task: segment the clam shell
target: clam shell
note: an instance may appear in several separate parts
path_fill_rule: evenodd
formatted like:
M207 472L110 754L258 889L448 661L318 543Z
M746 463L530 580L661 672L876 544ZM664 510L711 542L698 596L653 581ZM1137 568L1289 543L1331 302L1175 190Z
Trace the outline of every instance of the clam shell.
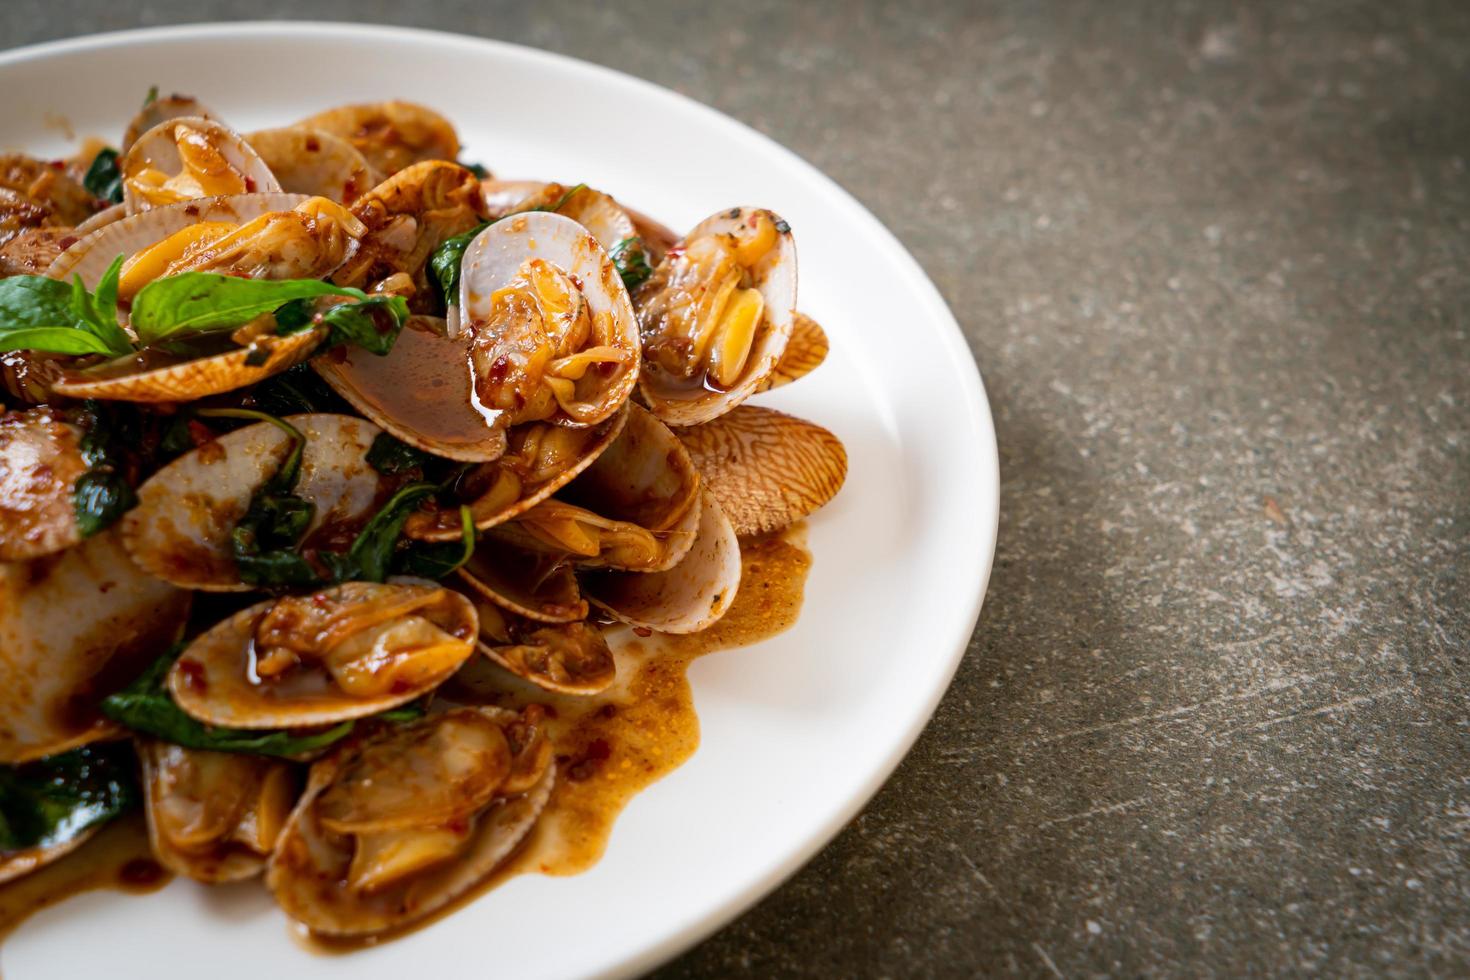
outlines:
M234 779L238 784L247 785L253 781L253 805L260 805L263 770L284 768L288 763L251 755L202 751L141 737L135 740L142 771L144 806L153 854L166 869L198 881L213 884L243 880L262 873L270 850L263 853L230 838L231 832L238 830L237 815L217 814L216 819L231 821L229 826L216 828L219 838L202 847L186 850L176 846L164 830L160 808L167 805L168 795L188 790L172 785L169 775L170 756L185 754L196 764L223 767L225 771L215 778ZM207 795L202 798L188 798L188 803L199 810L201 821L219 801Z
M666 571L644 574L617 571L588 573L581 576L582 587L590 601L615 619L635 626L675 634L693 633L707 628L725 614L735 597L741 578L741 555L736 534L713 496L705 491L701 505L698 535L688 554L678 565Z
M812 513L830 501L843 486L847 470L847 454L841 441L829 431L808 421L768 408L744 405L704 425L677 430L704 480L706 489L717 499L739 536L777 531Z
M136 402L169 402L190 401L248 386L287 369L311 357L328 335L328 327L317 327L286 336L266 335L257 338L247 347L155 368L142 366L138 357L129 356L86 371L67 374L52 387L55 392L75 398L117 400Z
M74 483L89 467L80 450L81 430L56 418L50 411L44 409L0 415L0 563L34 559L70 547L81 540L73 496Z
M191 225L209 221L241 224L272 211L289 210L308 199L305 195L276 193L259 193L207 198L153 208L144 213L112 221L84 235L60 255L45 272L52 279L68 280L79 274L87 288L93 289L118 254L129 256Z
M349 141L379 174L389 176L414 163L429 160L456 160L461 146L453 125L439 113L418 104L395 100L385 102L349 105L326 110L296 122L295 127L322 130Z
M341 936L366 935L401 928L435 911L483 880L512 853L533 826L549 800L555 781L555 765L549 764L537 782L522 795L499 799L479 815L473 839L462 853L453 860L375 895L364 895L339 884L351 855L351 841L325 832L316 818L313 805L346 764L348 749L313 765L307 790L292 815L268 867L266 882L285 913L317 934Z
M448 338L441 319L419 316L409 318L390 353L379 356L353 346L311 362L314 369L339 394L363 414L402 441L433 454L458 461L485 462L496 460L506 451L506 433L476 407L468 361L468 337Z
M378 178L360 152L345 139L323 130L293 127L254 131L245 138L264 161L284 191L328 198L350 206L360 195L378 182Z
M189 611L190 595L142 572L130 561L117 529L108 529L63 552L29 562L0 565L0 763L15 764L52 755L116 733L116 727L101 717L96 708L102 698L130 682L174 641Z
M0 885L32 873L74 851L93 837L106 824L98 824L56 844L26 849L7 853L0 857Z
M550 419L558 423L577 426L595 425L611 416L627 401L637 383L640 345L637 321L620 276L601 245L576 221L547 211L513 215L488 227L471 242L464 255L460 283L459 308L472 336L472 364L474 346L490 339L485 333L493 294L516 277L525 261L539 257L572 276L579 285L596 329L607 329L607 337L590 341L622 349L632 355L629 363L619 365L609 376L596 372L600 385L596 395L582 399L598 405L596 414L574 422L559 411Z
M463 643L463 652L452 668L390 693L369 697L352 696L338 687L320 664L296 669L278 685L252 681L254 632L259 621L277 600L268 600L243 610L198 637L184 652L168 674L167 685L173 700L189 715L208 724L248 729L296 728L329 725L382 712L422 696L447 679L474 650L479 624L472 602L458 593L447 589L448 609L432 611L428 618ZM423 584L421 580L402 580L406 583Z
M121 532L136 564L158 577L184 587L212 591L249 591L252 587L240 582L231 550L230 533L247 510L256 488L274 473L288 453L290 438L273 424L264 422L234 430L188 453L159 470L138 489L139 505L122 519ZM287 418L305 437L301 470L295 493L317 505L308 535L327 521L353 520L367 513L375 502L380 477L364 459L380 429L367 421L343 415L313 414Z
M126 153L142 134L167 121L185 117L201 118L218 121L218 116L191 96L173 94L152 99L133 117L123 136L120 153Z
M468 590L480 598L527 619L544 623L567 623L586 619L589 605L582 597L576 577L569 564L526 551L492 537L485 537L478 545L470 560L456 572L459 579Z
M509 520L550 496L586 469L616 440L627 419L627 413L619 413L593 431L592 439L574 462L544 481L523 485L518 499L507 505L498 505L490 492L469 503L475 527L483 531ZM434 512L414 512L406 522L404 532L407 537L418 540L449 541L458 539L462 533L461 518L457 509L447 508ZM511 457L504 457L488 466L512 466Z
M794 317L792 334L781 358L773 371L758 390L764 391L783 386L804 377L823 363L829 352L829 341L822 327L810 317L799 312Z
M138 214L155 206L135 194L128 179L149 166L172 176L182 172L184 165L174 135L176 126L186 125L205 134L213 147L245 181L245 193L268 193L281 191L280 185L260 156L238 132L216 121L197 116L181 116L166 119L140 135L118 159L119 169L124 176L123 193L125 206L130 214Z
M73 235L80 236L88 234L104 226L120 220L127 216L127 210L126 205L119 203L108 207L94 214L76 226L72 231Z
M703 384L673 385L656 370L644 369L640 380L640 392L651 411L665 423L675 426L691 426L707 422L729 411L762 388L782 358L793 328L797 290L796 250L791 233L779 233L777 245L754 271L753 282L764 298L763 328L757 332L745 366L737 382L724 391L713 390ZM706 236L735 233L750 216L761 209L738 207L710 216L685 235L685 242ZM780 224L779 216L770 216Z
M575 220L590 232L604 249L610 252L621 242L638 234L628 211L609 195L591 188L584 187L568 198L555 212ZM487 206L493 215L502 216L532 208L548 208L559 201L577 185L528 181L484 180L481 185Z

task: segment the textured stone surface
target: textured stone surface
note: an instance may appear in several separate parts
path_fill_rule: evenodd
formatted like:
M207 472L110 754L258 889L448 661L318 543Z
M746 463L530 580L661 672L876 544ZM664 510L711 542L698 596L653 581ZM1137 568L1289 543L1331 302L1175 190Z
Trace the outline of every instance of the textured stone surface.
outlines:
M1470 495L1469 275L1470 7L1461 2L1067 3L815 5L755 1L693 9L665 0L630 5L462 2L415 5L374 2L9 2L0 8L4 44L128 26L238 16L332 16L458 29L541 46L628 70L701 99L767 132L840 180L895 230L934 277L957 313L988 382L1002 453L1003 513L993 586L968 656L929 731L869 809L795 879L735 924L666 968L663 976L1300 973L1463 974L1470 970L1470 577L1466 564Z

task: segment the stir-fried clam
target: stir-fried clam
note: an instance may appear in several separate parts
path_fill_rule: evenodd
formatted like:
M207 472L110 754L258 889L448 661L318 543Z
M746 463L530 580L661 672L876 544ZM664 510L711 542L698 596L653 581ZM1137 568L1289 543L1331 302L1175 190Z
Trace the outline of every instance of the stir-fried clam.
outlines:
M297 797L297 780L288 763L240 754L190 749L158 740L141 738L138 745L148 825L153 851L168 870L208 883L235 881L261 873Z
M138 489L138 504L121 521L121 532L136 563L151 574L182 587L206 591L248 591L253 587L242 579L236 556L236 531L259 488L280 471L297 446L291 433L283 426L261 421L210 440L159 470ZM365 460L380 429L364 420L338 414L288 416L284 421L301 435L299 474L292 493L310 506L310 519L303 530L303 540L327 545L365 520L380 496L382 477Z
M462 708L441 713L345 749L313 767L306 793L294 812L269 866L266 882L288 914L318 933L343 936L368 934L404 926L434 911L470 888L512 852L547 804L556 772L538 708L533 706L519 715L493 708Z
M160 206L208 197L279 191L281 186L259 155L240 134L215 120L188 116L168 119L140 135L119 160L123 181L123 198L130 214Z
M846 477L846 452L826 429L742 401L816 369L829 345L816 321L795 313L796 267L790 227L763 208L723 210L683 235L585 185L493 180L461 162L455 128L435 112L403 101L346 106L244 137L189 96L149 97L115 151L92 146L79 164L0 158L0 575L0 883L60 858L129 806L144 806L153 853L168 870L211 884L260 874L287 915L321 935L374 936L410 925L464 894L505 862L556 798L552 707L612 705L640 689L637 677L619 682L617 652L629 635L707 630L729 611L742 583L741 536L779 531L828 502Z
M671 425L694 425L714 419L755 393L776 369L791 334L796 296L796 257L789 226L773 212L754 208L734 208L704 220L666 254L635 294L646 364L640 387L653 413Z
M639 344L633 312L615 266L593 236L574 220L542 211L515 215L495 223L475 238L465 253L460 283L460 307L469 335L477 401L509 425L543 421L572 426L591 426L607 420L628 400L639 374Z
M473 605L461 594L415 579L386 583L352 582L300 596L288 596L251 606L208 631L187 647L168 675L170 695L187 714L205 723L247 729L295 728L330 724L374 714L416 699L445 681L473 651L479 625Z

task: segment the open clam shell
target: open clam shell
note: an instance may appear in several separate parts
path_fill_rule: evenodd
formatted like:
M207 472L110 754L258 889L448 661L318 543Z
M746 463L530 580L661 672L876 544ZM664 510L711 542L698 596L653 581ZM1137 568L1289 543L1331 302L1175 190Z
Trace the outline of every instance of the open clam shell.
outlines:
M847 453L838 437L814 423L765 407L742 405L729 413L703 425L678 430L678 435L705 481L705 487L716 498L738 534L744 536L781 530L823 506L839 492L847 474Z
M638 325L619 273L598 241L576 221L547 211L514 215L489 226L472 241L463 257L459 303L461 317L470 335L470 357L480 404L505 413L506 424L543 420L571 426L594 426L615 414L632 393L639 373Z
M591 465L617 438L628 417L622 411L596 427L575 429L541 423L519 426L508 432L508 449L499 459L476 468L460 480L462 502L469 506L476 529L485 530L509 520L552 495ZM433 511L420 510L410 515L403 531L408 537L419 540L442 541L457 540L462 534L461 519L457 506Z
M349 206L368 189L378 183L377 176L358 149L341 137L319 129L285 127L255 131L247 135L246 140L264 161L284 191L325 197Z
M571 565L559 556L523 550L493 537L486 537L479 543L469 561L456 572L463 588L479 598L526 619L544 623L568 623L585 619L589 610Z
M195 639L169 671L166 685L181 710L204 723L248 729L291 728L328 725L377 713L418 698L446 680L472 654L479 629L474 605L463 595L422 580L401 579L386 583L349 582L307 595L268 600L241 611Z
M264 333L238 349L199 358L174 358L150 353L131 355L80 371L67 373L53 387L54 392L75 398L142 402L169 402L190 401L248 386L309 359L328 335L327 327L318 327L285 336Z
M644 348L644 365L639 388L652 413L675 427L697 425L726 413L760 389L775 370L784 353L793 328L797 280L796 251L789 227L780 217L764 209L737 207L711 216L690 231L678 248L670 250L635 295ZM738 282L727 295L727 278L738 272Z
M190 595L139 570L129 558L116 529L108 529L63 552L29 562L0 565L0 764L14 764L49 756L116 733L116 727L102 718L97 709L102 698L127 684L175 640L189 611Z
M124 205L134 214L162 205L206 197L280 191L280 185L266 164L241 134L219 122L197 116L182 116L164 120L140 135L117 162L123 178Z
M231 532L245 513L257 488L277 471L291 448L291 437L271 423L263 422L232 431L195 449L159 470L138 488L138 505L121 521L121 533L136 563L151 574L184 587L210 591L247 591L252 587L241 582L231 550ZM328 523L349 524L365 516L377 500L380 478L364 458L380 430L370 422L344 415L314 414L287 417L305 438L300 475L294 493L316 505L308 537Z
M615 619L636 627L677 634L699 632L720 619L734 600L741 578L741 559L738 538L715 499L705 491L701 505L698 535L683 561L666 571L643 574L620 571L592 572L580 576L583 590L591 602Z
M45 272L48 277L65 281L78 274L89 289L95 289L103 274L118 255L130 256L189 226L205 222L223 222L241 224L272 211L290 210L309 199L304 195L277 192L214 197L153 208L144 213L111 221L83 235L57 258Z
M507 612L493 603L477 603L480 620L479 648L490 660L511 673L545 690L571 695L592 695L607 689L616 679L615 660L600 627L584 620L551 624L526 619Z
M293 813L267 871L266 883L286 913L315 933L338 936L369 935L404 927L435 911L480 882L515 850L547 805L556 778L544 734L527 739L523 732L530 709L520 716L495 708L462 708L430 716L412 727L418 730L466 723L465 713L475 712L500 724L513 751L511 772L488 803L442 827L426 820L425 826L363 834L330 831L323 810L335 792L340 798L364 754L374 751L374 741L348 746L312 767L307 790ZM414 732L420 738L401 750L402 762L389 764L387 754L375 769L378 794L410 793L426 774L443 768L448 759L423 758L425 747L451 753L457 762L472 757L463 748ZM432 855L441 848L455 856L385 879L381 870L393 863L402 866L427 850ZM381 738L404 739L403 729ZM474 775L461 769L461 779ZM446 778L432 781L442 787Z
M0 562L22 561L41 557L74 545L81 540L73 495L74 482L89 468L80 448L82 433L77 427L62 421L48 409L37 409L0 415Z
M395 100L384 102L341 106L312 115L295 123L296 127L325 131L348 141L362 154L377 173L389 176L415 163L427 160L456 160L461 147L454 126L439 113L418 104Z
M363 414L402 441L433 454L458 461L487 462L500 458L507 449L507 433L476 405L468 360L468 335L448 338L442 319L417 315L407 320L392 350L380 356L352 346L311 362L314 369L339 394Z
M289 763L251 755L203 751L141 737L136 740L142 768L145 811L153 853L167 869L205 883L222 883L249 878L261 873L296 800L298 783Z

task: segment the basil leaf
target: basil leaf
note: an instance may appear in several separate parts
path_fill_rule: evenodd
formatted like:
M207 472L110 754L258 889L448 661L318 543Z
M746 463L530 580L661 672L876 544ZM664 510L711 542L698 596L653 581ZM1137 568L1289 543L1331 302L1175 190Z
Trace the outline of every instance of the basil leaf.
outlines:
M83 179L83 184L86 190L98 199L115 204L121 203L123 199L123 186L122 175L117 163L119 152L111 148L102 148L93 159Z
M131 750L126 743L104 743L84 747L14 767L0 767L0 851L14 851L61 844L122 813L139 801Z
M185 333L197 333L236 327L295 300L323 296L349 296L364 300L370 299L362 290L338 286L315 279L269 280L247 279L211 273L186 272L154 280L139 291L132 305L131 324L143 344L148 345Z
M19 275L0 279L0 332L25 327L51 327L71 324L73 320L70 309L71 287L66 283L43 276L31 275Z
M474 174L477 179L484 180L490 176L490 171L482 164L475 162L463 162L460 164Z
M445 240L431 254L428 265L432 280L438 285L445 307L457 304L461 269L464 252L475 237L491 225L493 221L480 224L468 231Z
M0 330L0 351L28 350L77 356L96 354L110 355L114 353L103 340L88 331L74 327L47 326Z
M325 346L331 347L341 344L353 344L379 356L389 354L409 314L407 302L403 297L395 295L375 295L354 303L344 303L333 306L315 317L316 322L329 326L330 330Z
M299 476L305 439L301 432L282 419L257 411L245 409L203 409L196 414L208 418L235 418L269 422L286 432L293 442L291 448L277 471L257 488L246 511L231 532L232 554L242 581L248 584L272 587L296 587L320 584L321 576L297 550L315 514L315 504L293 493Z
M579 183L568 190L550 207L534 209L552 212L559 212L562 207L574 196L587 189L586 183Z
M427 463L434 458L428 453L407 444L386 432L381 432L374 440L365 458L369 465L378 472L385 475L397 475L417 469L422 471Z
M146 108L158 99L159 93L159 86L155 84L150 86L146 94L141 108Z
M416 543L399 552L395 565L395 573L438 580L444 578L463 565L472 557L476 544L476 531L471 510L468 506L461 504L462 536L459 542Z
M417 504L423 499L436 491L436 485L425 483L412 483L398 490L361 530L345 555L324 553L319 556L331 570L336 581L365 581L382 582L387 578L402 527Z
M143 675L121 690L103 699L100 706L103 715L133 730L188 748L294 758L319 751L346 737L354 728L350 720L315 732L296 734L283 730L242 730L206 725L184 713L173 700L166 687L166 675L184 648L178 644L154 662Z
M652 275L652 269L648 263L646 253L641 238L634 236L618 242L611 251L610 257L620 274L626 289L631 293Z
M120 275L125 258L124 254L119 254L110 265L99 281L94 297L93 307L100 323L105 329L110 327L121 340L123 347L131 347L131 343L126 334L117 323L117 309Z
M354 410L332 390L308 364L300 364L286 371L272 376L259 383L250 391L250 398L255 407L270 415L279 416L327 412L351 414Z
M105 529L137 504L137 497L132 487L122 475L108 467L89 470L78 478L73 487L73 501L78 527L83 538L89 537Z

